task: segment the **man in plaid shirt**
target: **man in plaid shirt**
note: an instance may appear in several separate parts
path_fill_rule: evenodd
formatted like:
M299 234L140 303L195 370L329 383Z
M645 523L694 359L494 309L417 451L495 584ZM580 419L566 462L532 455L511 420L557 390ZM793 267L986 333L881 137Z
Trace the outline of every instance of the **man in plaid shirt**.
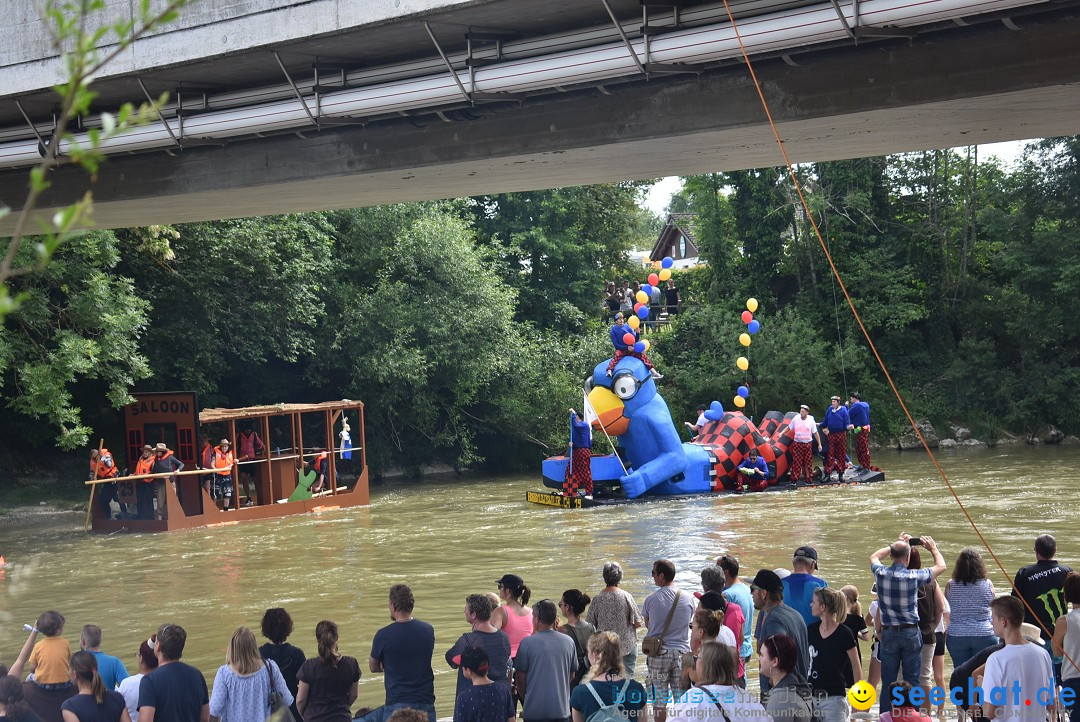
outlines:
M882 631L879 640L879 653L882 689L887 689L898 677L902 665L904 679L915 687L919 686L922 642L917 607L918 588L931 582L945 571L946 563L932 538L927 536L914 540L916 545L921 544L934 556L934 567L927 569L908 569L912 536L901 534L899 540L875 552L870 558L871 568L876 578ZM880 710L886 712L892 710L889 695L881 695ZM892 565L886 568L881 560L888 555Z

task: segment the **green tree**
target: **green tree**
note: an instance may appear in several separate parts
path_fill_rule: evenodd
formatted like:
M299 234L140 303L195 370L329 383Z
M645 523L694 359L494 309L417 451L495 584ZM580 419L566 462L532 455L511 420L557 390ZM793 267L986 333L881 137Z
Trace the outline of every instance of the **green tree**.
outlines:
M91 432L75 399L78 387L90 385L116 408L130 400L129 389L138 381L151 375L151 368L140 350L140 341L146 329L148 304L136 294L135 281L114 273L120 257L115 234L105 231L75 236L57 250L51 263L37 272L11 279L11 286L23 301L0 326L0 374L2 395L18 417L42 423L9 424L7 429L33 444L43 444L52 433L61 449L73 449L87 444ZM30 251L24 247L15 262L29 262Z

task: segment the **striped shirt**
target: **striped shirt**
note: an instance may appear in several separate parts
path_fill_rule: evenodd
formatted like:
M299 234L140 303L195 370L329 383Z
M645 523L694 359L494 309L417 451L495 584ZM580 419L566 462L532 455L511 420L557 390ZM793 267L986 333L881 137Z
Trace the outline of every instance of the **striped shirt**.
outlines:
M994 598L993 588L989 580L984 578L970 584L951 580L948 585L947 598L951 607L948 631L950 636L968 636L977 637L994 635L989 604Z
M881 622L884 627L893 627L901 625L917 625L919 621L917 609L917 594L919 586L929 583L933 578L930 569L911 570L898 562L887 568L878 561L870 566L876 578Z

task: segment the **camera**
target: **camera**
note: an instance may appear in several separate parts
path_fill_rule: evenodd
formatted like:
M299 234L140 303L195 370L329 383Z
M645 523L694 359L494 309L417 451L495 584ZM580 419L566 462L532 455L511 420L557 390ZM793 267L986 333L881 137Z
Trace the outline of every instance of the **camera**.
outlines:
M913 547L918 546L922 546L923 544L921 537L911 537L908 541L909 545Z

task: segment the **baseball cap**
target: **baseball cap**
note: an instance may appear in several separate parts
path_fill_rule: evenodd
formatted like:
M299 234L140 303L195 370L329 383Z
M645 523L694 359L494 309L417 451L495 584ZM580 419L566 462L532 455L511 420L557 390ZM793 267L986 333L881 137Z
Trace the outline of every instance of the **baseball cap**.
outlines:
M525 585L522 578L513 574L504 574L501 578L497 580L497 584L502 587L505 587L515 592Z
M805 558L817 562L818 560L818 555L815 549L810 546L801 546L796 549L793 555L793 558Z
M809 406L806 404L801 404L799 408L801 409L805 409L809 410Z
M726 601L722 595L715 591L707 591L700 596L700 606L705 609L712 611L721 611L726 609Z
M768 592L779 593L783 591L783 584L779 576L774 572L767 569L761 569L756 574L751 584L752 588L762 589Z
M489 658L485 650L480 647L469 647L463 651L460 657L460 666L477 675L486 676L489 669Z

